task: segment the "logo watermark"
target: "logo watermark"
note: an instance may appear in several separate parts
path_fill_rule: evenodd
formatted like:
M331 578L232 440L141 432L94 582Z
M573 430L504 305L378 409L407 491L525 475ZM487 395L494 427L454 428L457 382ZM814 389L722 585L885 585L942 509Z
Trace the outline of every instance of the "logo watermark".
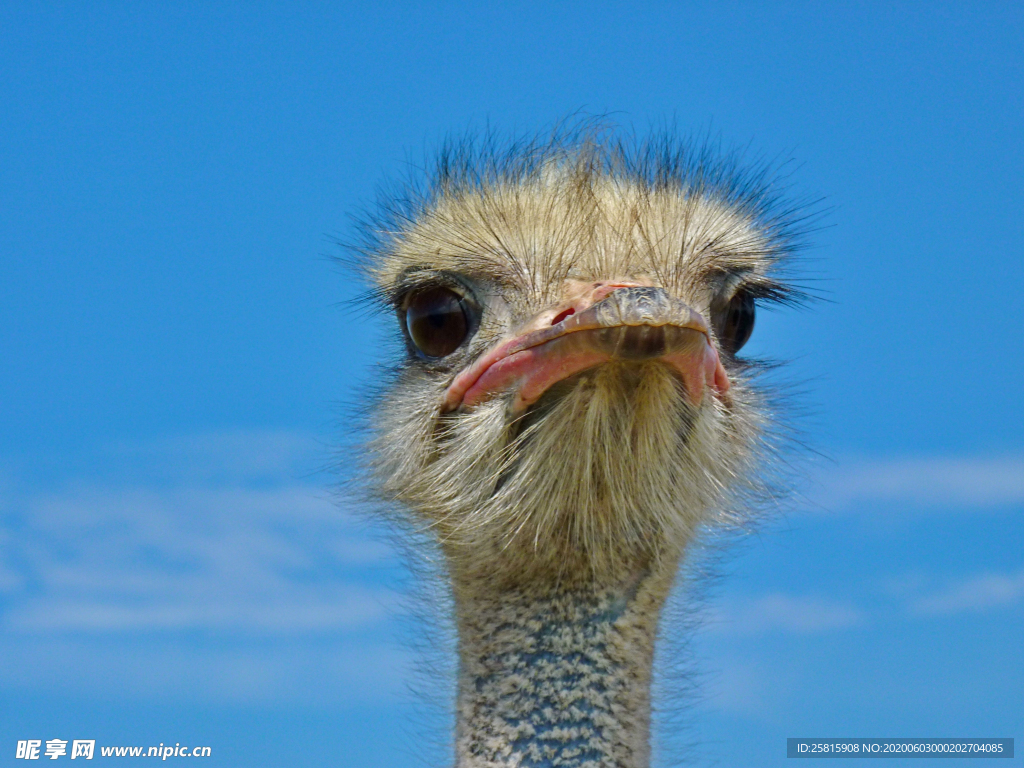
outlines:
M192 747L178 743L173 745L161 743L157 746L100 746L97 751L95 740L66 740L55 738L50 740L30 739L17 741L15 758L28 760L47 759L55 760L68 755L71 759L93 759L97 753L102 757L156 757L166 761L169 757L211 757L211 746L196 746Z

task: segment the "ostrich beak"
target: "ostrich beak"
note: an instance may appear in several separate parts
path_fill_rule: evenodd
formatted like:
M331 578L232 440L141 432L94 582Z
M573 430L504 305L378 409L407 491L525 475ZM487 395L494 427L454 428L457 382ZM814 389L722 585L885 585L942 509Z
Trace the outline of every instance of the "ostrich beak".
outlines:
M729 388L729 380L708 333L708 325L703 316L659 287L628 285L616 285L595 290L596 299L578 313L573 306L554 315L548 310L527 323L519 333L495 346L457 376L446 392L441 411L472 407L510 389L516 392L512 409L517 415L537 401L552 385L582 371L614 360L629 363L657 360L671 367L682 377L688 397L693 404L699 404L707 387L723 396Z

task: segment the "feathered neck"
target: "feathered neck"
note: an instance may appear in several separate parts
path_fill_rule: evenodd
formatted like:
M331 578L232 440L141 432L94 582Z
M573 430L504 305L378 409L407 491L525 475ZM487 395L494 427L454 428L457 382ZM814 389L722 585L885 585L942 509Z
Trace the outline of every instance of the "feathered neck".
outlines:
M660 612L671 588L679 557L675 557L627 577L567 586L556 583L493 588L494 581L455 576L460 662L456 736L457 768L493 768L512 766L539 766L645 768L649 765L650 695L654 648Z

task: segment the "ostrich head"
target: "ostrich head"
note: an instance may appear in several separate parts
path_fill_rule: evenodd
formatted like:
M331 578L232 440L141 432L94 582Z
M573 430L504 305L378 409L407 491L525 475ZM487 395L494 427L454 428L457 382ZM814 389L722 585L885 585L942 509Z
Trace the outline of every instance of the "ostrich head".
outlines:
M407 195L372 226L365 266L402 339L403 354L378 406L372 452L378 492L433 532L443 553L455 603L460 655L456 737L458 766L645 766L649 760L650 677L659 614L688 545L705 524L733 519L756 502L761 483L768 405L740 351L753 329L756 304L793 297L779 275L792 246L792 223L780 210L764 170L743 174L732 163L661 140L636 149L588 136L521 146L502 152L462 147L446 151L426 187Z

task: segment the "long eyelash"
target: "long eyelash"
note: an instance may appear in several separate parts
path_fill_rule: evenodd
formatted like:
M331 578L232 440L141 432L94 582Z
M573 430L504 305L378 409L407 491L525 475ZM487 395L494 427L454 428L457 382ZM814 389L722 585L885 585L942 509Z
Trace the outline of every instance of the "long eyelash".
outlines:
M411 294L421 291L439 287L453 291L474 308L478 307L478 302L471 291L462 280L458 279L450 273L424 269L411 269L401 276L399 280L382 292L382 297L389 306L393 307L396 312L401 312L405 302Z

